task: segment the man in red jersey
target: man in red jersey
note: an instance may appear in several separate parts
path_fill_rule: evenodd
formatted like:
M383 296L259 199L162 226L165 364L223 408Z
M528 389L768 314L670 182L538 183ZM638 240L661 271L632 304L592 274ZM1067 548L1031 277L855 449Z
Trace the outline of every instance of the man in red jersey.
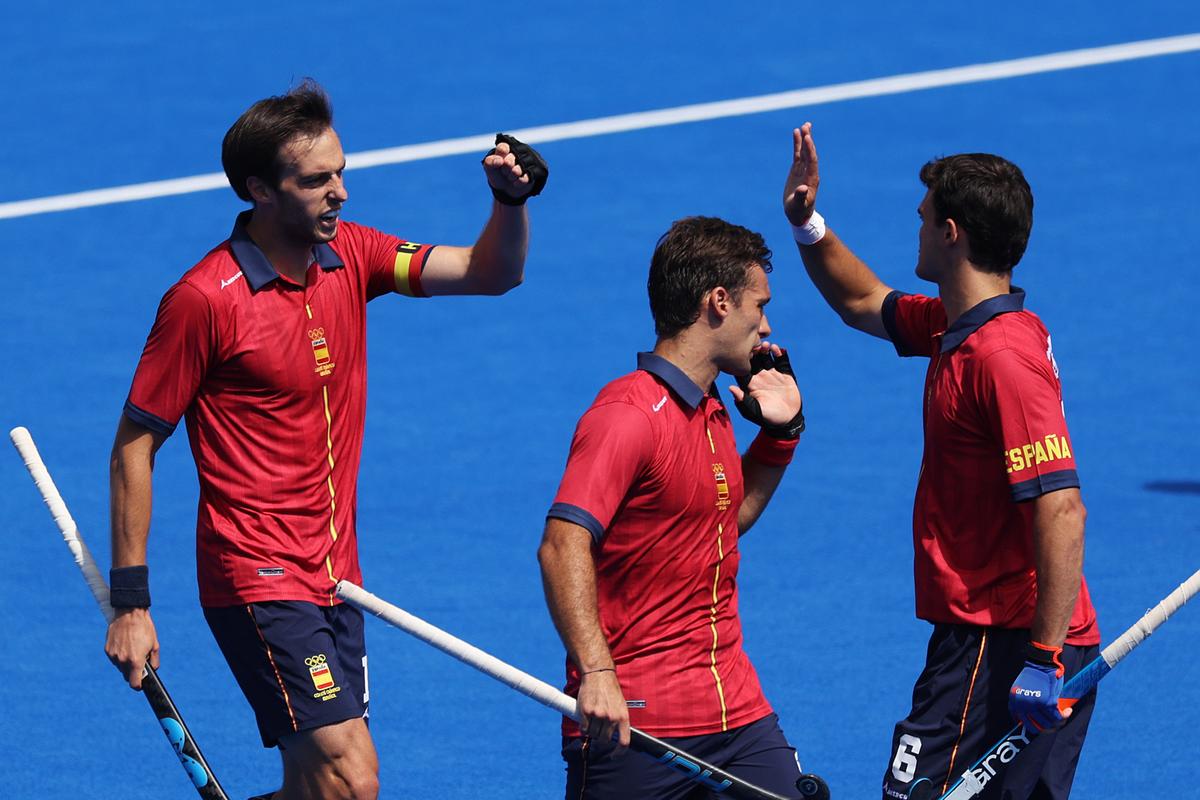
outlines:
M253 709L265 746L280 746L284 783L275 798L374 799L378 793L378 761L367 727L366 655L360 612L334 599L338 579L360 580L355 527L356 486L365 411L365 322L367 301L390 292L419 297L443 294L501 294L521 283L529 234L525 199L541 190L548 171L533 149L503 135L482 165L496 201L483 232L473 247L431 247L339 220L348 197L343 181L345 159L322 88L309 79L290 92L254 103L229 130L223 143L222 162L235 193L254 207L239 215L230 238L216 247L165 294L140 360L116 435L111 464L113 564L111 583L116 616L109 628L105 652L137 690L143 663L158 664L158 643L151 615L146 557L154 454L184 415L200 484L196 555L202 607L215 637Z
M736 586L739 538L756 522L781 480L803 428L801 398L785 352L762 340L771 332L763 309L769 300L770 253L760 235L718 219L693 217L677 221L656 245L647 286L658 339L653 352L638 354L638 370L606 385L578 424L561 485L550 510L539 554L548 606L568 653L567 692L578 697L579 724L563 720L568 798L691 798L697 784L648 758L614 749L613 735L627 746L631 724L744 779L795 798L799 761L780 729L742 645ZM728 414L714 384L720 371L741 377L731 391L742 413L763 428L745 454L739 456Z
M1094 694L1060 712L1058 701L1065 673L1074 673L1096 656L1100 634L1082 571L1085 515L1050 337L1038 317L1024 309L1025 292L1011 285L1011 272L1024 253L1032 223L1033 194L1018 167L988 153L954 155L928 162L919 174L928 191L921 203L917 276L938 286L936 299L892 291L829 230L814 209L819 177L811 124L794 131L793 163L784 190L784 207L811 280L848 325L893 343L899 355L930 358L924 393L924 454L914 508L916 615L934 624L925 669L916 682L910 714L895 727L891 763L884 776L883 797L903 800L925 783L938 796L1017 721L1040 733L998 778L981 773L985 798L1066 798L1094 704Z

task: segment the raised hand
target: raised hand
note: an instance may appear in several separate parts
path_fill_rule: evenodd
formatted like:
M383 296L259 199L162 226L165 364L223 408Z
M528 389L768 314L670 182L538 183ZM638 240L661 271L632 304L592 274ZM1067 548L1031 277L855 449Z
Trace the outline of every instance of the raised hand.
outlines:
M540 193L546 184L549 172L547 164L536 150L513 137L501 133L496 135L496 145L484 158L482 162L489 185L496 199L505 205L523 205L527 199Z
M793 130L793 161L786 179L783 196L784 211L791 224L798 226L804 225L812 214L815 206L819 178L817 154L812 134L812 123L806 122L802 127Z
M739 411L746 419L762 427L765 433L776 438L794 439L804 430L804 419L802 411L802 398L795 379L787 352L777 345L765 342L756 349L751 361L751 374L737 378L738 385L729 387Z

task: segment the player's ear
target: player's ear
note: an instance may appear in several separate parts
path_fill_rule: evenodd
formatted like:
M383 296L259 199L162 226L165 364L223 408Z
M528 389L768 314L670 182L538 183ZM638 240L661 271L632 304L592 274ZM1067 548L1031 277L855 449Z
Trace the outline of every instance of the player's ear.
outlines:
M272 189L261 179L256 176L252 176L246 179L246 188L255 204L272 202L274 193Z
M945 229L944 233L946 244L951 245L958 243L959 237L961 232L959 227L953 219L948 217L945 221Z
M717 319L722 319L730 313L733 305L731 295L725 287L721 286L717 286L706 295L706 299L707 305L711 313L715 315Z

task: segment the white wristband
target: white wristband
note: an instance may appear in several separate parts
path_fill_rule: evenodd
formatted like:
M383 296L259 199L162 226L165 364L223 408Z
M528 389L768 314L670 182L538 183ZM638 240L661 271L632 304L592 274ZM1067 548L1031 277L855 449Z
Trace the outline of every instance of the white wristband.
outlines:
M792 225L794 240L801 245L811 245L820 241L825 234L826 230L825 222L822 216L814 210L805 224L800 226Z

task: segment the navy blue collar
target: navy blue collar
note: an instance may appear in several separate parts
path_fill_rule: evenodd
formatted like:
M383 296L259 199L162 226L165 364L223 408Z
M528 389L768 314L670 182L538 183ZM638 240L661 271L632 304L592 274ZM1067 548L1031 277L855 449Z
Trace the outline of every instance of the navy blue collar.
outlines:
M943 336L940 352L945 353L963 343L967 338L991 319L1000 314L1024 310L1025 291L1013 285L1009 294L995 296L981 302L964 313L948 328Z
M247 229L253 210L247 210L237 216L233 230L229 238L231 249L236 260L252 290L256 291L280 276L262 251L249 235ZM343 267L343 262L334 250L326 243L320 243L313 246L313 258L325 271Z
M653 353L640 351L637 355L637 368L654 375L665 383L677 397L693 410L697 409L705 396L705 392L698 387L682 370L666 359Z

